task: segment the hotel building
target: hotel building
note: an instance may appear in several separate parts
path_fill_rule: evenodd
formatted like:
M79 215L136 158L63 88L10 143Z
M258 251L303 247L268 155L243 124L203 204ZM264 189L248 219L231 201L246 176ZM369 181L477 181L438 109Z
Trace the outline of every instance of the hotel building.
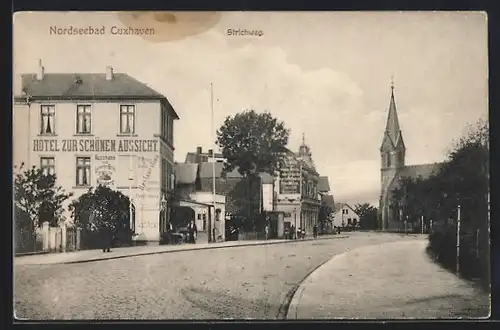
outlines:
M165 228L166 217L160 217L161 210L165 210L168 218L170 205L168 196L174 187L174 146L173 135L174 123L179 117L167 98L144 84L124 73L114 73L112 67L107 67L104 73L45 73L41 61L35 74L25 74L14 81L13 142L13 165L37 166L57 175L57 184L75 194L69 202L87 192L90 187L105 185L130 197L133 204L131 226L136 234L134 239L140 241L157 242ZM70 213L65 212L66 221L71 223Z

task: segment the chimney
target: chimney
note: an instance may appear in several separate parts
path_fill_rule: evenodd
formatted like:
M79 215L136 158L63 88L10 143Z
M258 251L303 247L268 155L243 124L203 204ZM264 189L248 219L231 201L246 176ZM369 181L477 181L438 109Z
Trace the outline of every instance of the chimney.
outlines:
M111 80L113 79L113 68L111 66L107 66L106 69L106 80L110 81Z
M42 60L40 59L39 58L38 63L37 73L36 76L37 80L43 80L44 76L44 68L42 64Z
M202 147L197 147L196 152L196 162L199 163L202 161Z

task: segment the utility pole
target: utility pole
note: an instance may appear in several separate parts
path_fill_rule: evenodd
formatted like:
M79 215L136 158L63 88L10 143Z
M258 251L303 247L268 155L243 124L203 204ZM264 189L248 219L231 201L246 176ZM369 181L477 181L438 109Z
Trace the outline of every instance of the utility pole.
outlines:
M460 266L459 267L460 261L460 232L461 212L461 207L462 206L458 205L457 212L457 232L456 259L456 271L457 275L459 274Z
M421 219L421 233L424 234L424 217L422 214Z
M212 219L215 215L215 158L213 155L212 160L213 161L212 168L212 181L213 179L212 186L212 200L213 212L209 212L208 221L207 235L208 237L208 243L212 243ZM214 134L214 113L213 90L213 85L211 81L210 86L210 91L211 113L211 137L213 141L215 139ZM214 149L211 154L214 155Z
M133 219L133 215L132 194L132 181L134 180L133 173L132 159L132 155L129 155L129 179L128 177L129 185L128 189L129 195L129 225L131 230L135 233L135 222Z

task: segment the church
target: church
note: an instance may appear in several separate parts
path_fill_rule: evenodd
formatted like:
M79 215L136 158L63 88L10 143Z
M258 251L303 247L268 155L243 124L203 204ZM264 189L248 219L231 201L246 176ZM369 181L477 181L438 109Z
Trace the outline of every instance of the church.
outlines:
M398 208L392 207L392 198L394 190L398 188L400 179L404 177L421 178L425 179L436 173L441 167L442 163L436 163L413 165L405 165L405 159L406 149L399 123L394 94L394 84L391 82L391 95L387 121L382 143L380 150L381 160L381 191L379 203L380 221L381 229L386 230L392 230L402 228L401 221Z

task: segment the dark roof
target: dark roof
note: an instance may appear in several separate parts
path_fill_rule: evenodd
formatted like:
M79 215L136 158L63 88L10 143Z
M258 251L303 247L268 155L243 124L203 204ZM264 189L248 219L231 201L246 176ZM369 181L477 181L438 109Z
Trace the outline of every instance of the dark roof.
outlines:
M267 173L260 173L259 175L261 179L261 183L264 184L272 184L274 181L274 177Z
M335 207L334 198L332 195L322 195L321 198L323 203L326 205L331 207Z
M420 177L423 179L427 179L433 174L437 174L442 167L444 163L432 163L428 164L414 165L406 166L399 171L395 176L390 186L390 190L395 189L399 183L399 179L405 177L412 178L416 178Z
M197 162L196 156L198 155L194 152L188 152L186 155L185 162L188 163L192 163ZM199 155L203 157L204 158L200 160L203 162L206 162L210 158L208 153L203 153ZM215 158L223 158L222 154L220 153L215 153Z
M176 163L175 166L175 173L176 183L181 184L194 184L196 180L198 168L198 164L194 163Z
M202 178L212 178L213 176L213 166L215 163L215 176L216 178L220 178L224 165L223 163L217 163L219 162L214 163L210 162L201 162L203 163L199 163L199 177Z
M320 176L318 179L318 191L321 192L329 192L330 190L329 182L328 177L324 176Z
M164 101L168 104L170 109L178 120L178 115L168 101L166 97L139 81L124 73L113 73L113 78L107 81L105 73L45 73L42 80L37 80L36 74L22 74L22 85L23 91L31 97L35 99L39 98L44 99L96 99L109 98L132 99L156 99Z

